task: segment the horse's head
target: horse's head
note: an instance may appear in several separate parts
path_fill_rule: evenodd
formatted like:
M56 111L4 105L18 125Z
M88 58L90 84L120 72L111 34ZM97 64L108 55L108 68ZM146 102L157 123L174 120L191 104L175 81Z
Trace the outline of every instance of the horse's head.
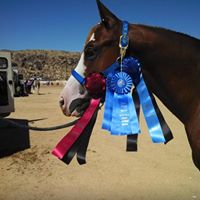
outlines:
M98 0L97 1L98 6L101 19L101 23L100 23L92 28L86 40L84 48L77 66L74 70L84 77L93 72L101 72L113 63L114 63L119 56L119 40L121 32L121 21L113 14ZM68 116L72 115L73 116L79 116L86 108L89 104L90 98L86 89L72 76L70 76L63 91L61 92L60 103L61 108L64 114Z

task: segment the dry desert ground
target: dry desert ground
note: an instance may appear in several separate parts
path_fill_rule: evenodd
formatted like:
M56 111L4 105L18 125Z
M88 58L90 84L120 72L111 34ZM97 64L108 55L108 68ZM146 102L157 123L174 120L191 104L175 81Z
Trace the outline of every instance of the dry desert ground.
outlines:
M192 163L191 152L183 125L159 102L160 108L174 135L174 139L166 145L162 144L153 144L149 136L143 117L141 115L141 125L142 133L139 137L138 146L138 152L126 152L126 137L122 136L112 136L101 128L103 110L99 112L98 118L91 137L87 154L87 164L80 166L74 158L69 166L62 162L52 155L51 151L58 142L71 128L67 128L54 131L44 132L30 131L30 142L31 148L0 159L0 200L113 200L196 200L200 199L200 173ZM68 118L62 114L58 105L58 98L61 90L61 86L42 86L40 95L33 94L28 97L21 97L15 98L15 104L16 112L11 114L9 118L33 120L38 119L44 120L34 121L29 125L44 127L63 124L74 119Z

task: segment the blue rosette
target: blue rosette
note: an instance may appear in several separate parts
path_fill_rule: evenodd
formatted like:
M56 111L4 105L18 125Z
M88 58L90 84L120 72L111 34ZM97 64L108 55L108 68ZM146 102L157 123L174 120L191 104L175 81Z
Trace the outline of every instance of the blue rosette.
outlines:
M111 87L113 75L114 74L110 73L107 75L106 81L106 85L107 89L109 89L110 92L114 92L115 91L113 87Z
M109 78L109 80L107 82L108 85L107 85L110 90L113 91L118 94L126 94L130 92L133 84L132 79L127 73L123 72L117 72L119 73L115 73L112 77L113 78Z
M141 79L141 69L140 64L138 60L138 59L132 57L128 57L124 59L122 63L123 67L123 71L129 74L131 77L134 85L137 86Z

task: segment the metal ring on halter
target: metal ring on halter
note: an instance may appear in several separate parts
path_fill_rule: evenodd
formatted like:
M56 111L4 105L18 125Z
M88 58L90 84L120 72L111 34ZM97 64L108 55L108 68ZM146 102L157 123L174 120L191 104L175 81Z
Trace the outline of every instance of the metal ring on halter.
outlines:
M125 36L126 35L121 35L120 38L119 46L120 48L120 55L122 60L124 56L125 58L126 51L128 47L129 43L129 39L128 35ZM123 38L125 37L127 41L126 46L122 46L122 42L124 41L121 41L125 39Z
M123 21L122 28L122 35L120 36L119 45L120 49L121 65L121 72L122 70L122 61L126 54L126 51L128 47L129 43L129 38L128 33L129 23L127 21Z
M119 43L119 47L123 49L123 48L126 49L128 48L129 43L129 39L128 35L121 35L120 38Z

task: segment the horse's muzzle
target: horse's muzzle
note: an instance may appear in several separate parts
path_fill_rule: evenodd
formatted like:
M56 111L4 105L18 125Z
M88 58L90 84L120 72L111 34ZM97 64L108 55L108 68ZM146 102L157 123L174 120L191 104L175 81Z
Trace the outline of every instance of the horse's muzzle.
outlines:
M73 100L69 107L69 110L72 116L82 116L85 111L89 105L90 103L90 98L82 98L84 99L79 98L74 100Z
M91 98L87 97L85 98L78 98L72 101L69 107L69 111L70 112L66 113L66 108L64 104L64 100L62 97L59 102L61 109L66 116L74 116L78 117L82 116L85 111L89 105L90 103Z
M59 101L59 104L62 111L64 115L69 116L70 116L69 112L67 112L64 99L62 96Z

